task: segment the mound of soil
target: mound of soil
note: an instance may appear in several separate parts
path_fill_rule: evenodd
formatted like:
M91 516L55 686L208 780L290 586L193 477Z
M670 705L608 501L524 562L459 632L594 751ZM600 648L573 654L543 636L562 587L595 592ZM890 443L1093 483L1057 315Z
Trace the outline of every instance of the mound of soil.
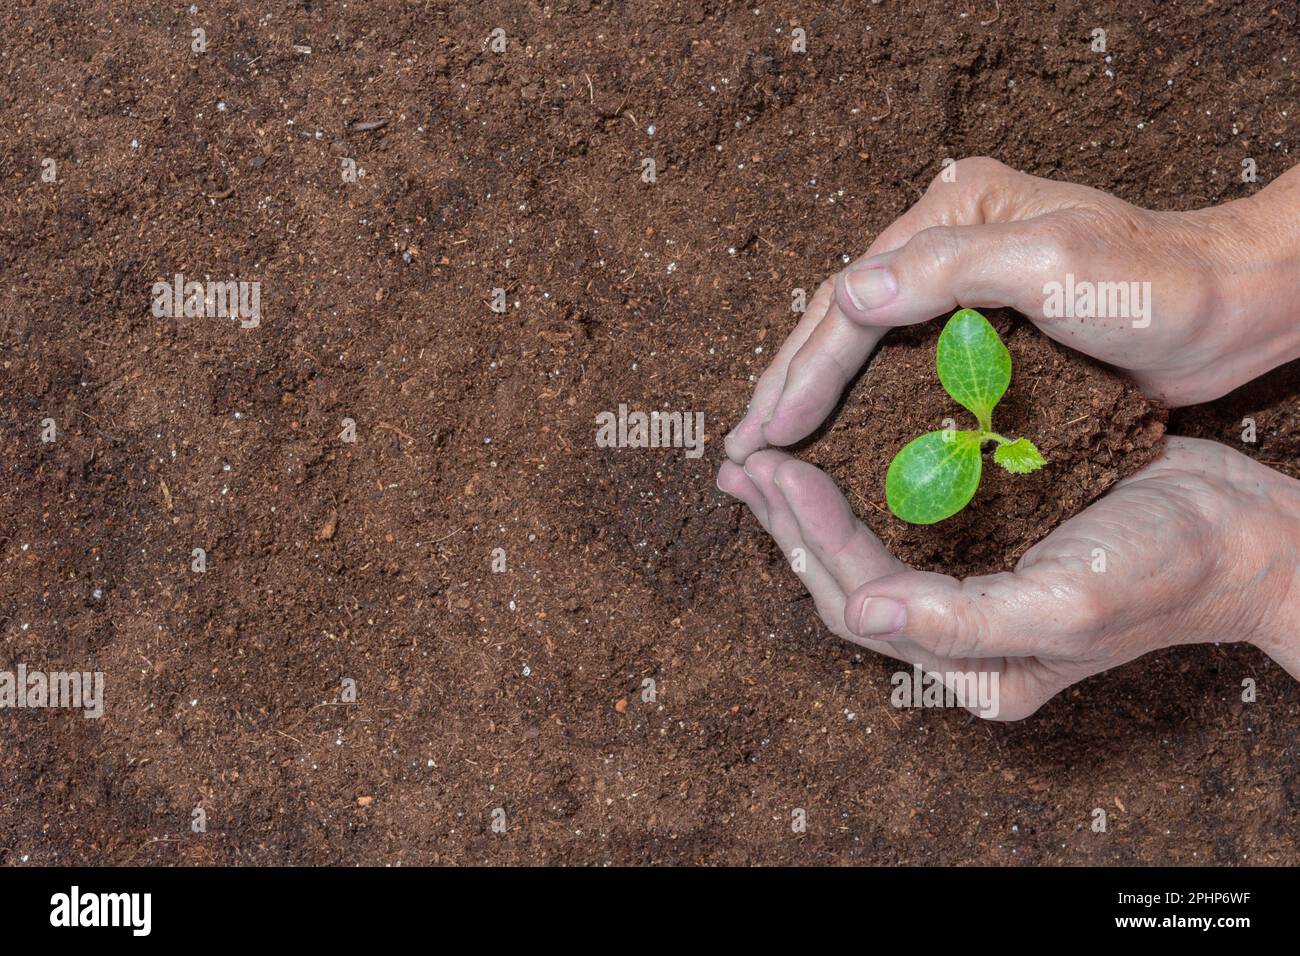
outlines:
M1008 438L1029 437L1047 460L1047 466L1029 475L1011 475L992 462L992 446L986 447L981 486L970 504L955 516L930 526L911 525L891 515L885 501L885 472L901 446L924 432L944 428L944 418L952 418L959 428L973 427L973 418L944 392L935 370L935 349L942 321L891 331L852 388L825 434L801 454L836 478L859 515L895 555L915 568L964 576L1013 568L1022 553L1062 522L1083 509L1116 482L1143 467L1159 454L1167 416L1164 408L1147 400L1132 382L1049 339L1026 321L1007 312L990 311L988 315L1012 354L1013 376L1010 388L994 412L993 427Z

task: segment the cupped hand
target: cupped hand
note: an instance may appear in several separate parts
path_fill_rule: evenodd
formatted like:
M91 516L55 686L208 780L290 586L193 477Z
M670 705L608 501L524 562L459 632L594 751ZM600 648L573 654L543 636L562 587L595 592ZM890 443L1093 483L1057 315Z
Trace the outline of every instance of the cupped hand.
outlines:
M864 256L818 288L805 314L758 382L747 414L726 438L727 457L740 465L758 449L798 442L820 426L888 328L925 321L963 307L1013 307L1051 338L1128 371L1149 394L1173 406L1211 400L1300 353L1300 325L1287 310L1297 287L1297 226L1300 221L1300 170L1293 170L1253 198L1193 212L1160 212L1142 209L1093 188L1028 176L988 158L959 161L935 179L921 200L879 235ZM1124 314L1081 317L1088 304L1078 299L1087 283L1096 294L1092 310ZM1067 297L1076 301L1075 316L1057 316ZM1120 288L1121 282L1132 295L1125 306Z
M1215 442L1173 437L1157 461L1131 477L1027 551L1013 571L962 579L907 569L857 518L832 481L817 468L772 448L751 455L743 467L726 461L719 474L719 488L743 500L790 560L800 548L801 577L827 627L838 636L936 674L997 672L1000 690L996 716L1000 719L1021 719L1072 683L1166 646L1204 642L1254 642L1300 679L1300 653L1295 646L1293 605L1300 593L1300 483Z

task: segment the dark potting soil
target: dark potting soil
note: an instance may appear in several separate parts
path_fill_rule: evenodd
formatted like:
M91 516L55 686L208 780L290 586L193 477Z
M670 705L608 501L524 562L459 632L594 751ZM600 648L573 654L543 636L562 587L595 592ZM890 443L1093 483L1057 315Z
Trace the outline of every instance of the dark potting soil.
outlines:
M988 724L959 711L890 707L893 664L831 637L769 537L713 484L721 442L792 323L791 289L814 287L914 203L945 158L989 154L1030 173L1085 183L1155 209L1189 209L1253 193L1294 163L1300 127L1295 3L924 3L486 2L253 4L37 3L0 9L0 652L0 668L69 666L105 672L105 716L95 721L64 711L0 711L0 864L831 863L1300 863L1300 689L1250 646L1173 648L1081 683L1020 724ZM917 561L994 567L1145 456L1155 415L1095 368L1065 362L1072 388L1051 390L1056 348L1014 332L1015 378L997 424L1035 439L1054 465L1027 480L990 472L970 518L1002 508L1008 523L962 554L886 525L877 511L884 431L850 439L871 407L873 376L917 401L873 411L898 444L955 409L936 392L930 349L888 344L818 448L866 518ZM1300 424L1293 368L1289 385L1174 414L1171 426L1232 442L1253 413L1261 440L1243 449L1294 473ZM262 325L152 316L150 286L175 274L262 281ZM594 447L595 415L619 407L703 412L707 453ZM790 53L792 27L807 30L808 54ZM483 40L499 25L510 41L498 55ZM207 28L208 52L191 51L194 28ZM494 288L508 291L507 313L490 310ZM1255 160L1258 182L1241 181L1242 158ZM642 159L657 159L656 182L642 182ZM57 421L58 441L41 442L43 419ZM1100 25L1110 52L1091 50Z
M1294 478L1300 478L1300 361L1293 361L1211 403L1172 410L1170 417L1170 433L1220 441Z

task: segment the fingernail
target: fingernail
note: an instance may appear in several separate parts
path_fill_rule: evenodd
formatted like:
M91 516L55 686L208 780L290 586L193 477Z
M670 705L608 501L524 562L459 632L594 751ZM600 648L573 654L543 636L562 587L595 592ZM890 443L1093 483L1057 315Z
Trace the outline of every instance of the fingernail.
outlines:
M868 598L863 603L855 633L863 637L888 635L901 630L906 623L907 614L905 605L890 598Z
M893 272L889 268L877 266L863 268L851 269L844 273L844 289L852 305L860 311L868 311L880 308L888 304L898 293L898 284Z

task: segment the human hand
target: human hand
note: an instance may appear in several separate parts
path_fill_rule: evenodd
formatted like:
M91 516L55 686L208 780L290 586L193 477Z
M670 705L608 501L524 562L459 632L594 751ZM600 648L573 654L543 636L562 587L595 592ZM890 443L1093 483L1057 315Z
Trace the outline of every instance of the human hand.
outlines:
M1105 497L1066 522L1024 554L1014 571L964 579L907 569L857 518L830 478L815 467L772 448L751 455L744 467L725 461L719 474L719 488L743 500L789 558L801 547L806 568L801 575L826 626L838 636L936 674L994 672L999 675L998 714L999 719L1022 719L1070 684L1168 645L1252 641L1300 680L1300 615L1293 606L1300 595L1300 483L1216 442L1172 437L1158 461L1114 486Z
M1300 166L1253 197L1190 213L1143 210L1093 188L1035 178L983 157L956 162L953 182L937 177L921 200L879 235L863 257L817 289L804 316L759 380L747 414L726 439L728 458L740 465L759 448L792 444L812 433L831 412L888 327L918 323L961 307L1014 307L1054 340L1130 372L1147 393L1173 406L1209 401L1300 354L1300 324L1291 312L1300 284ZM1046 286L1071 283L1108 291L1101 283L1140 283L1125 315L1088 318L1051 317Z

